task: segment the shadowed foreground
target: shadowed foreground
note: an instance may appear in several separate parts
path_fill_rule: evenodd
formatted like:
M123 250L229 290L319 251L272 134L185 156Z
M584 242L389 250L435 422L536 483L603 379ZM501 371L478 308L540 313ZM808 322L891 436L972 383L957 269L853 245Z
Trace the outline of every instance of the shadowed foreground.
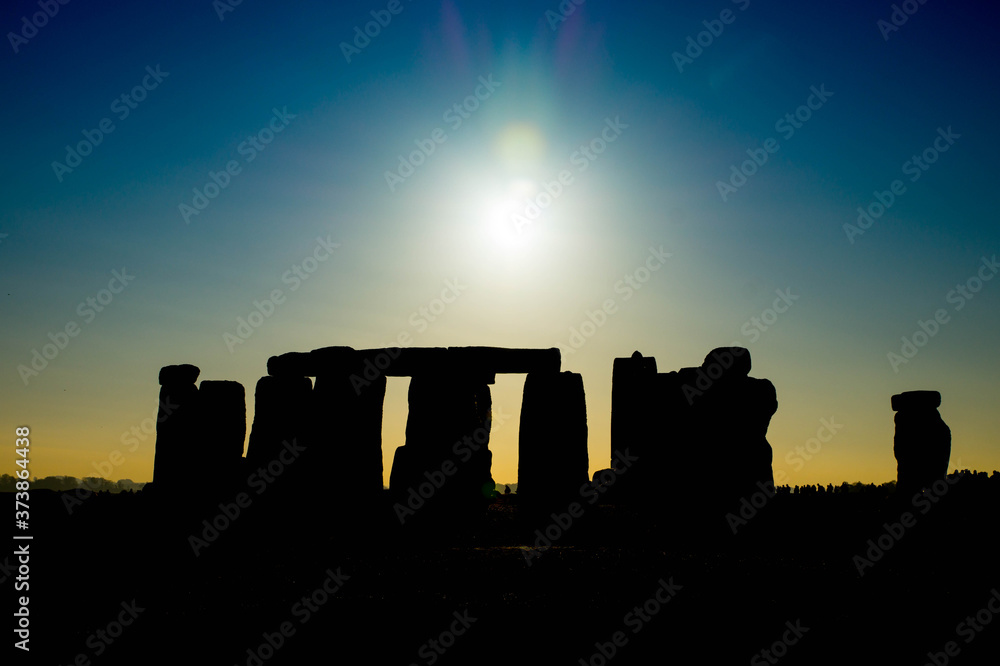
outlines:
M601 664L614 647L613 663L770 663L780 653L780 663L930 663L927 652L942 654L952 640L960 664L990 663L998 647L997 622L973 630L978 612L981 621L1000 607L995 546L1000 475L954 475L912 498L880 491L762 496L732 507L732 517L693 533L683 525L684 506L663 504L641 514L623 507L580 498L579 518L557 510L555 519L520 505L518 495L500 497L461 526L443 521L399 524L387 493L372 513L355 512L337 521L322 515L273 515L262 492L236 515L232 503L184 520L152 492L93 496L68 514L60 493L32 492L34 539L31 543L32 655L39 663L69 664L81 654L96 664L129 663L290 664L334 661L360 654L374 663L530 663Z

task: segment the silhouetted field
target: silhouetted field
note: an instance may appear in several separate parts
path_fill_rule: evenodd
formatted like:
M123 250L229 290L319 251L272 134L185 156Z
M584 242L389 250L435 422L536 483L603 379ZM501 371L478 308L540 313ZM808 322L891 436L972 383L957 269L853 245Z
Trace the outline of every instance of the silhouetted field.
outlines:
M959 664L996 663L1000 621L973 629L965 618L992 618L1000 600L996 544L1000 474L957 477L916 497L899 497L873 487L866 492L779 494L722 512L712 524L692 525L696 499L635 509L616 504L583 502L577 518L562 508L527 507L518 496L499 497L481 511L429 518L419 512L400 526L387 495L382 506L367 508L344 497L322 496L308 512L281 513L263 497L224 520L220 501L232 515L232 496L221 495L201 506L182 505L151 492L94 495L68 512L61 493L32 491L31 568L31 653L40 663L70 664L81 655L92 663L296 664L353 661L360 655L372 663L684 663L925 664L931 653ZM949 640L954 643L955 657L944 653ZM551 547L539 539L549 530Z

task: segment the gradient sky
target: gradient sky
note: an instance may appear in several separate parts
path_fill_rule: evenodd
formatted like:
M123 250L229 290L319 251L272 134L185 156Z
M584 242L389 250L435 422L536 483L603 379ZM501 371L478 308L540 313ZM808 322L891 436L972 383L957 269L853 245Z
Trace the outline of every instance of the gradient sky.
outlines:
M415 346L563 346L563 369L582 372L587 393L591 471L608 466L612 361L639 349L665 371L698 364L711 348L736 343L751 349L754 375L774 382L780 405L767 436L789 484L894 479L892 394L912 389L939 389L953 438L951 466L999 470L1000 279L976 284L977 271L1000 252L995 199L998 148L996 8L982 3L929 0L885 39L877 23L894 13L890 2L779 3L756 0L663 3L585 2L563 21L553 20L559 2L409 2L357 53L342 48L390 2L281 3L247 0L220 15L221 3L199 2L70 2L26 39L5 37L2 74L4 139L0 173L0 309L0 424L12 446L15 425L32 427L32 474L152 479L158 369L165 364L194 363L204 379L233 379L245 384L251 421L253 388L271 355L332 345L391 346L406 332ZM498 376L494 391L494 479L516 481L517 425L524 376ZM405 427L407 379L390 379L385 408L384 480ZM511 217L565 170L573 178L519 234ZM244 342L227 345L226 336L277 288L284 299ZM860 236L844 229L898 178L905 189ZM779 148L734 192L720 195L720 182L774 138ZM910 359L894 368L888 357L941 309L947 318ZM196 216L179 210L234 159L239 170ZM77 332L37 376L18 371L68 326ZM385 174L434 136L439 140L413 173L390 187ZM37 2L6 2L0 23L5 33L21 33ZM793 132L776 123L809 101L812 87L831 93ZM934 145L940 130L958 135L924 172L905 164ZM86 133L102 139L69 173L56 166ZM292 272L317 250L317 238L340 245L302 281ZM87 305L124 268L132 280L99 312ZM807 459L794 453L822 428L822 418L843 426ZM705 21L719 33L679 70L674 56L706 30ZM660 248L671 255L635 290L624 283ZM601 154L578 152L599 138L609 122L619 127ZM270 143L243 143L271 124L275 109L284 114ZM117 100L145 80L151 89L132 109ZM598 328L581 325L610 298L615 309ZM781 315L768 314L780 290L798 297ZM483 97L464 118L448 110L477 92ZM455 283L460 295L441 310L434 300ZM973 278L971 300L952 292ZM711 477L712 451L706 451L702 474Z

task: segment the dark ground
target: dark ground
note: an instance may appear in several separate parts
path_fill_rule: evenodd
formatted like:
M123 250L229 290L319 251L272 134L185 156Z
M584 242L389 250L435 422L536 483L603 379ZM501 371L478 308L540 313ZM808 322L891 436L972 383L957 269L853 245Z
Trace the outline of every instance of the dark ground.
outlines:
M915 664L936 663L995 664L1000 653L1000 620L987 604L1000 585L998 561L998 480L963 477L935 502L888 497L881 492L774 496L734 535L721 516L709 532L693 536L674 521L696 508L691 500L663 502L642 513L612 504L588 505L548 550L527 561L524 550L553 519L520 505L517 496L499 499L475 517L418 525L420 513L401 529L387 502L374 516L364 517L360 501L330 496L310 511L268 505L262 494L195 557L188 539L219 513L217 502L183 519L179 508L150 491L90 497L68 514L61 493L31 492L30 571L31 664L157 664L297 664L358 662L397 664L604 664L597 647L622 632L609 663L806 664ZM886 552L860 575L855 561L907 510L915 517ZM307 614L296 604L322 586L329 570L341 574L342 587ZM646 619L626 615L652 598L663 580L674 585L675 596ZM109 644L97 631L119 633L114 623L133 599L140 612ZM285 623L295 631L277 650L259 649ZM475 619L460 636L439 638L455 621L455 612ZM17 572L9 569L0 572L9 600ZM427 643L433 639L452 646L441 654ZM800 626L801 639L790 633L785 622ZM16 663L27 663L25 652L13 650ZM346 510L349 520L330 517ZM782 646L783 633L796 643Z

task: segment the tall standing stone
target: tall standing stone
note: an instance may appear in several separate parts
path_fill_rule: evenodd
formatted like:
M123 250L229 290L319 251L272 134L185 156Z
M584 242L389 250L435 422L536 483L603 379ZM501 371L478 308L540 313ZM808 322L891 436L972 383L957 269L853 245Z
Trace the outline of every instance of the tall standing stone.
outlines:
M382 443L381 434L386 380L385 376L374 377L363 386L356 385L348 374L318 376L313 390L311 419L312 429L307 451L303 454L306 472L317 486L316 493L330 490L349 496L371 498L379 495L383 488Z
M199 400L200 424L197 432L200 445L198 453L200 471L203 475L206 483L232 479L239 468L246 437L246 409L245 390L242 384L234 381L217 381L203 380L199 388Z
M656 360L651 357L644 357L636 350L630 358L615 358L613 364L611 418L612 462L614 458L614 450L629 447L637 456L652 444L651 439L654 420L650 418L653 407L653 383L657 373Z
M192 461L197 458L199 441L198 432L199 419L198 398L198 389L195 383L200 372L196 366L185 364L163 367L159 374L160 389L156 431L153 482L157 491L169 493L195 487L199 481Z
M704 474L715 486L712 493L726 507L773 485L772 464L772 450L766 436L770 420L777 409L776 391L769 380L749 377L751 358L748 349L737 347L717 348L709 353L696 373L698 394L691 394L698 454L704 462L701 466Z
M312 384L308 377L300 376L266 376L258 380L255 391L255 411L247 451L248 466L253 470L277 460L288 441L305 446L308 430L305 417L310 413Z
M945 478L948 469L951 447L951 433L937 409L941 403L940 393L936 391L911 391L891 396L891 405L895 413L894 454L897 460L897 491L909 494L931 485L934 481Z
M493 494L496 488L491 475L491 453L488 446L492 420L490 387L475 377L466 377L459 373L446 372L439 374L416 375L411 380L408 393L409 410L406 427L406 443L396 450L389 486L398 501L406 498L411 489L424 492L429 503L439 508L457 507L462 508ZM441 471L446 465L451 474ZM434 488L423 485L430 482Z
M664 373L655 373L655 360L644 358L636 352L631 359L616 359L613 381L612 449L620 449L627 444L637 461L620 480L622 494L627 499L655 507L664 500L684 514L695 510L703 502L727 505L772 484L772 451L766 435L770 420L778 407L774 387L768 380L749 377L751 362L749 351L738 346L712 349L700 366Z
M582 377L579 373L563 372L559 373L529 373L525 382L520 422L518 464L518 494L530 501L554 502L569 501L579 497L581 486L589 480L588 433L585 394Z
M677 371L657 374L652 394L653 406L645 411L653 426L649 445L640 455L635 467L621 482L626 486L641 479L644 499L649 502L670 499L675 507L690 506L683 503L697 492L699 484L704 482L699 471L706 461L704 448L698 445L702 436L700 413L703 406L698 404L699 368L682 368Z

